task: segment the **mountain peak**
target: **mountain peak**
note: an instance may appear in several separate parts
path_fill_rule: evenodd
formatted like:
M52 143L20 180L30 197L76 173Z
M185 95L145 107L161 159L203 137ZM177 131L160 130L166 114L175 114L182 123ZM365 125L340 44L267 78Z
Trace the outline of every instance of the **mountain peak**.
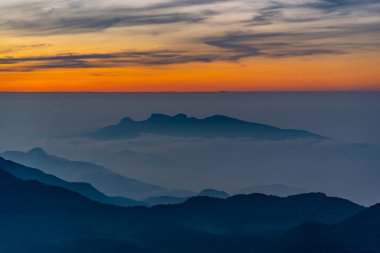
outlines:
M190 119L186 114L182 113L177 114L173 116L172 116L165 114L158 113L154 113L145 121L150 122L154 122L161 121L166 122L164 121L171 122L176 121L176 122L180 121L184 121L185 122Z
M125 124L130 123L135 121L131 118L129 117L125 117L121 119L120 124Z
M214 189L205 189L201 191L198 196L208 197L225 198L229 197L229 194L223 191Z
M150 117L147 119L148 121L155 120L159 120L171 118L171 116L159 113L152 113Z
M183 113L180 113L176 115L175 114L174 118L181 119L188 119L188 116L187 115Z
M238 119L223 115L217 115L219 114L215 115L205 118L205 120L217 122L221 123L236 122L241 122L239 123L245 122L245 121ZM253 124L258 124L256 123L255 123Z
M36 147L32 149L27 152L27 154L32 155L44 155L44 156L48 155L46 151L43 149L39 147Z

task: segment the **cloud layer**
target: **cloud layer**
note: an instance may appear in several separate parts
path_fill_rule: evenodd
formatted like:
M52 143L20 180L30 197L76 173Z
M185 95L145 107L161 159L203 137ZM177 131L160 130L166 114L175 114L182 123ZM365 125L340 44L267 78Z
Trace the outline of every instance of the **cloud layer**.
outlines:
M11 54L15 50L22 50L23 46L10 44L0 47L0 71L30 71L44 69L67 68L98 68L127 67L133 65L161 66L165 65L198 62L206 63L218 61L237 62L243 59L257 57L277 58L348 54L359 51L378 51L380 46L380 0L301 0L297 1L281 0L277 1L241 0L176 0L124 1L116 0L110 1L88 0L37 0L29 1L23 0L13 1L8 0L0 2L0 33L7 37L18 38L38 38L40 42L30 45L54 45L58 38L68 36L72 38L79 36L87 36L96 40L103 37L108 41L113 37L121 41L115 49L100 53L95 50L80 54L74 47L46 53L36 47L33 52L20 56ZM122 41L129 38L136 43L149 41L157 46L141 49L122 47Z

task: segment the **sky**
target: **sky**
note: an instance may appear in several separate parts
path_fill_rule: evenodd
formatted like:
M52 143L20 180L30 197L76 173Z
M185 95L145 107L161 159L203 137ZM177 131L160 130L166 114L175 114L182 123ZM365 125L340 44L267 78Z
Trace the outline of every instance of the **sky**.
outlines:
M0 91L218 91L315 91L380 90L380 0L201 0L17 0L1 0L0 5Z

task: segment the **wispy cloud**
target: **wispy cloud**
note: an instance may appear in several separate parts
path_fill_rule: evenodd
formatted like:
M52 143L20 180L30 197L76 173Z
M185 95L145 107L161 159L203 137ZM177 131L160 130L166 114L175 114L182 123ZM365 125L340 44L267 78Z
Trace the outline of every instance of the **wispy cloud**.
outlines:
M67 68L95 68L124 67L138 65L164 65L194 62L210 62L219 60L220 56L209 54L201 54L197 55L184 51L168 51L137 51L121 52L105 54L71 54L65 55L45 56L2 58L0 58L0 66L5 65L8 71L13 69L9 67L14 65L13 71L32 71L42 69Z
M303 6L312 8L316 8L321 9L327 11L334 11L341 10L345 8L349 8L353 7L358 8L364 8L370 11L374 4L379 4L380 2L379 0L359 0L361 1L353 0L320 0L318 1L304 3Z
M167 24L186 23L196 23L204 20L213 13L208 11L194 13L177 10L174 8L181 6L201 5L223 1L219 0L197 1L183 0L139 6L120 4L103 4L98 0L90 1L86 0L72 1L60 1L47 0L43 1L30 3L23 3L6 7L1 11L0 26L4 29L19 30L21 34L35 34L43 35L94 32L117 26L122 27L148 25L153 25L155 26Z
M34 56L20 57L0 57L1 70L14 68L14 71L27 71L52 68L93 68L124 67L132 65L164 65L194 62L236 61L251 57L301 57L313 55L337 55L362 50L378 50L380 38L380 0L301 0L297 1L283 0L272 1L246 0L168 0L130 1L68 0L64 1L52 0L18 0L14 2L6 0L0 4L0 32L10 33L14 36L36 36L43 38L50 36L67 35L74 36L85 33L93 33L98 37L109 28L132 28L143 36L147 36L147 26L156 33L164 33L160 38L148 37L153 41L161 39L165 42L156 47L161 50L125 50L117 47L111 53L65 54L60 53L40 57L37 50ZM1 54L10 54L18 48L10 48L0 49ZM119 37L125 37L124 31L120 31ZM176 34L170 34L174 29Z
M36 44L29 44L15 45L11 45L5 48L0 50L0 54L3 54L17 52L25 50L36 49L50 46L50 44L46 43L40 43Z
M208 13L196 15L192 15L185 13L144 14L127 14L115 15L115 13L110 13L111 15L104 14L83 16L73 16L63 17L59 18L52 10L52 14L41 14L41 16L48 15L42 18L40 17L28 20L14 20L4 22L2 26L10 29L21 30L23 35L52 35L57 34L94 32L117 26L119 27L149 25L159 25L181 23L193 23L200 22L207 18Z
M120 52L105 54L74 54L47 56L13 57L0 58L0 70L2 65L7 67L6 71L33 71L43 69L68 68L109 68L134 66L138 65L153 66L190 63L198 62L199 63L207 63L219 61L224 61L235 62L248 57L287 57L304 56L324 54L340 54L344 52L338 50L306 47L291 51L292 46L285 43L261 43L256 46L252 45L245 45L246 40L251 37L247 34L228 34L228 35L216 38L207 38L205 43L217 49L212 49L206 52L171 51L167 50L157 51L134 51Z

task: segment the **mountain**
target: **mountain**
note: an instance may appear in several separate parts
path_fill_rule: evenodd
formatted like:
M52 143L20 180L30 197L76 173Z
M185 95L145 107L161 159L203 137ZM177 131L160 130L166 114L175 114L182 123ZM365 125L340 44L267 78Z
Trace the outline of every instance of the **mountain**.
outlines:
M52 175L46 174L39 170L21 165L11 161L6 160L0 157L0 168L12 175L20 179L25 180L35 180L47 185L58 186L78 193L88 198L98 202L122 206L127 206L144 205L144 203L131 199L120 197L110 197L95 189L94 187L87 183L78 183L68 182L56 177Z
M199 196L213 197L218 198L225 198L229 197L229 194L223 191L212 189L206 189L202 190L199 194Z
M150 197L142 200L142 203L143 202L151 206L158 205L168 205L179 204L184 202L190 198L191 197L184 197L164 196L159 196L155 197ZM229 197L229 194L223 191L216 190L212 189L205 189L200 192L197 196L207 197L218 198L224 198L222 199ZM195 194L194 193L193 197L197 195Z
M99 232L90 227L97 222L97 217L102 217L107 211L107 215L116 215L123 209L107 205L103 205L85 198L79 194L60 187L50 186L34 181L26 181L19 179L0 169L0 221L1 225L0 232L0 252L27 252L38 245L60 241L67 241L99 236Z
M137 137L143 134L147 134L184 137L200 137L209 138L224 137L228 138L241 137L250 137L261 140L273 140L296 139L304 138L323 139L328 139L326 137L302 130L286 129L279 128L268 125L245 121L221 115L216 115L202 119L190 117L184 114L178 114L174 116L170 116L162 114L153 114L146 120L140 121L136 121L128 117L122 119L118 124L99 129L84 135L88 137L103 139L113 139Z
M237 194L244 194L257 193L261 193L269 195L273 195L283 197L287 197L287 196L299 194L308 192L305 189L289 186L281 184L275 184L271 185L259 185L246 188L245 188L234 193Z
M164 196L159 196L157 197L150 197L142 200L142 202L148 204L149 206L160 205L168 205L179 204L184 202L189 198L182 197Z
M179 204L184 202L190 198L193 197L197 196L204 197L219 198L224 199L229 197L229 194L223 191L216 190L212 189L205 189L198 193L198 195L194 193L192 196L186 197L165 196L150 197L142 200L142 202L143 202L151 206L160 205L170 205Z
M85 239L73 241L62 242L56 243L52 243L39 247L30 253L66 253L70 252L77 253L83 253L87 252L96 253L109 253L107 252L116 253L147 253L148 251L142 249L130 244L127 242L122 240L106 238L98 238L94 239Z
M298 253L337 252L353 252L357 253L372 252L380 252L380 204L370 207L351 217L339 223L331 225L327 225L314 222L301 225L287 233L283 236L278 244L280 249L276 251Z
M110 250L114 252L205 252L209 253L232 252L238 248L240 252L261 252L278 232L290 229L307 221L336 223L361 211L362 207L346 200L328 197L322 194L307 194L282 198L257 194L236 196L225 199L205 197L194 197L181 204L175 205L161 205L150 208L144 207L130 207L126 208L102 204L90 200L77 193L59 187L46 185L36 181L26 181L19 179L0 169L0 252L15 253L58 252L105 252Z
M126 198L141 199L152 196L183 194L183 192L172 190L168 190L162 187L132 179L113 172L104 167L92 163L77 161L72 161L56 156L50 155L40 148L34 148L28 152L10 151L3 152L0 156L4 158L21 164L30 167L37 168L46 173L53 175L70 182L85 182L89 183L102 192L109 196L121 196Z
M212 233L224 233L251 234L280 234L306 221L314 221L323 222L328 224L340 221L353 215L362 210L363 207L346 200L333 197L329 197L321 193L311 193L291 196L285 198L260 194L242 195L237 195L224 199L209 197L196 197L190 198L182 204L176 205L163 206L159 205L152 208L155 215L160 214L159 219L164 220L168 217L184 226L202 230Z

